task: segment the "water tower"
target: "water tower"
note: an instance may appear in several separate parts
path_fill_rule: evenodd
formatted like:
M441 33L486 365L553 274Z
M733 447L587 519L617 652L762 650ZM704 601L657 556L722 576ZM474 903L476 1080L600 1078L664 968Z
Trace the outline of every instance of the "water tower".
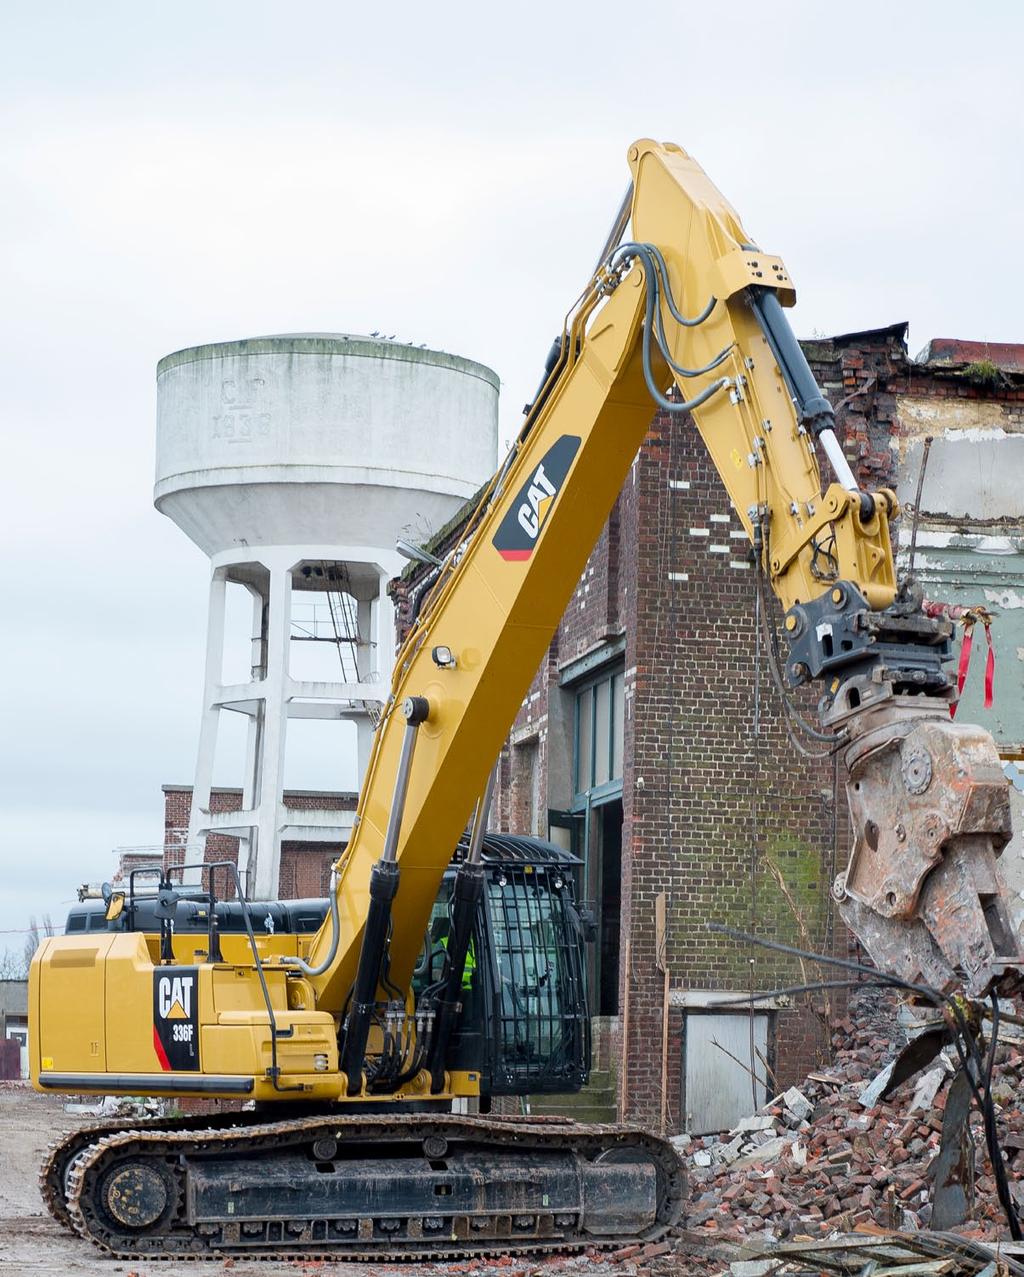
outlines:
M159 362L155 502L211 559L211 582L203 707L189 831L189 860L201 859L207 834L224 833L239 838L239 862L255 899L278 894L281 839L344 843L351 829L350 813L287 810L282 802L287 723L304 718L356 724L358 777L363 775L376 716L389 691L395 646L393 613L385 585L404 565L394 548L398 536L420 541L441 527L493 470L496 462L498 378L489 368L460 357L372 338L337 333L266 337L190 348L167 356ZM243 715L247 725L241 811L210 813L210 799L219 729L225 713ZM228 591L241 586L252 601L251 660L241 676L225 671L225 604ZM319 643L336 655L331 677L297 677L295 666ZM344 751L339 735L339 778Z

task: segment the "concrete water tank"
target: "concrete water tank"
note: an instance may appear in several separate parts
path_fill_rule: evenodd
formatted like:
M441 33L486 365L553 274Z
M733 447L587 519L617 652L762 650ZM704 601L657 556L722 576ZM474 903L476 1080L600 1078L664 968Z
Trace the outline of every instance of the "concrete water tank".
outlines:
M395 649L394 617L386 583L405 565L394 549L397 537L424 541L450 518L494 470L496 464L498 377L489 368L462 357L372 338L341 334L296 334L198 346L169 355L159 362L155 503L212 559L203 713L184 863L208 861L206 839L214 833L237 839L239 864L255 899L278 895L282 840L323 844L332 853L346 843L352 812L286 808L283 793L288 720L318 718L356 724L356 777L362 779L380 706L388 697ZM225 712L248 719L240 811L210 810L218 732ZM226 597L241 588L251 600L251 678L232 682L224 674ZM337 657L329 673L295 675L309 644L328 644Z
M498 379L493 370L471 360L428 349L346 334L300 334L266 337L194 347L168 355L158 363L158 409L155 504L210 556L237 546L335 542L393 548L396 533L415 519L426 530L439 528L493 470L496 459Z

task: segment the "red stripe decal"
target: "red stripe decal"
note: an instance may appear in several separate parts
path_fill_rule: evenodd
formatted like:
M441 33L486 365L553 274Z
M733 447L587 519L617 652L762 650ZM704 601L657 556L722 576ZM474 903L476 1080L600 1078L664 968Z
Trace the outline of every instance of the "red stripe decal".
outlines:
M498 550L501 557L507 561L520 561L528 559L532 553L532 548L524 550Z
M165 1050L160 1040L156 1025L154 1023L153 1030L153 1042L155 1051L162 1069L165 1071L171 1071L171 1066Z

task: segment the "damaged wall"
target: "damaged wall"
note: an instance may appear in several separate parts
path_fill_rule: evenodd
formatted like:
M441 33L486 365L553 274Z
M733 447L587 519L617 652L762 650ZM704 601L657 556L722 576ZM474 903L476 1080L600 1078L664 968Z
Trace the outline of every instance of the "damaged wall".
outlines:
M996 651L996 694L992 711L983 710L984 655L974 655L959 715L990 728L1005 756L1024 755L1024 363L1024 346L938 339L929 343L916 361L907 357L905 324L802 343L810 362L835 407L847 453L874 486L892 486L905 506L913 504L926 436L932 436L918 535L917 568L929 598L961 604L982 604L998 616L992 633ZM913 520L906 514L897 523L899 565L906 567ZM975 642L984 650L984 635L979 632Z
M1021 754L1024 749L1024 393L1020 402L997 403L941 398L926 399L916 394L899 397L899 433L895 439L900 455L899 499L912 504L924 449L923 436L933 435L922 494L916 569L929 597L965 605L982 604L995 615L992 633L996 656L996 692L991 712L983 710L984 652L974 654L959 713L992 729L1003 752ZM910 519L901 520L899 543L901 566L907 560L910 538ZM974 641L983 649L984 637L980 632Z
M968 606L983 605L993 614L992 636L996 659L992 708L984 709L985 634L978 626L958 717L987 727L1007 760L1024 758L1024 345L939 339L931 341L914 361L906 353L906 324L888 328L803 343L806 353L837 409L849 455L875 476L875 483L894 486L902 505L913 508L926 437L931 436L917 539L916 570L930 599ZM1002 871L1017 899L1017 922L1024 920L1024 781L1014 762L1008 762L1015 836L1001 858ZM906 513L896 526L899 568L907 568L913 517Z

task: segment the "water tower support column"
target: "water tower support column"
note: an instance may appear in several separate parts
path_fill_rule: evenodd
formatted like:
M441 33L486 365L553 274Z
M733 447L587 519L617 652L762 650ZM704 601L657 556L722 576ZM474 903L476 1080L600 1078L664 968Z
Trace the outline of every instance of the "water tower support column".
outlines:
M276 556L270 561L270 586L267 625L267 661L263 681L263 707L258 791L256 795L257 822L255 845L255 872L248 879L248 892L252 899L271 899L279 895L280 857L280 832L285 816L283 798L288 692L290 686L289 659L292 583L291 561L294 555L289 551L286 557Z
M225 628L226 570L214 570L211 575L202 710L196 769L191 801L189 827L184 862L191 864L205 860L205 823L203 818L210 810L213 766L216 750L220 712L214 700L221 684ZM183 880L187 883L197 884L201 882L201 870L195 869L184 874Z
M248 716L243 784L242 810L254 811L258 803L263 751L263 727L266 717L264 700L256 699L251 704ZM249 582L245 585L252 598L251 645L251 678L253 683L261 683L265 677L267 666L268 636L267 631L269 599ZM239 834L237 863L243 875L242 884L248 896L256 871L256 836L252 829Z

